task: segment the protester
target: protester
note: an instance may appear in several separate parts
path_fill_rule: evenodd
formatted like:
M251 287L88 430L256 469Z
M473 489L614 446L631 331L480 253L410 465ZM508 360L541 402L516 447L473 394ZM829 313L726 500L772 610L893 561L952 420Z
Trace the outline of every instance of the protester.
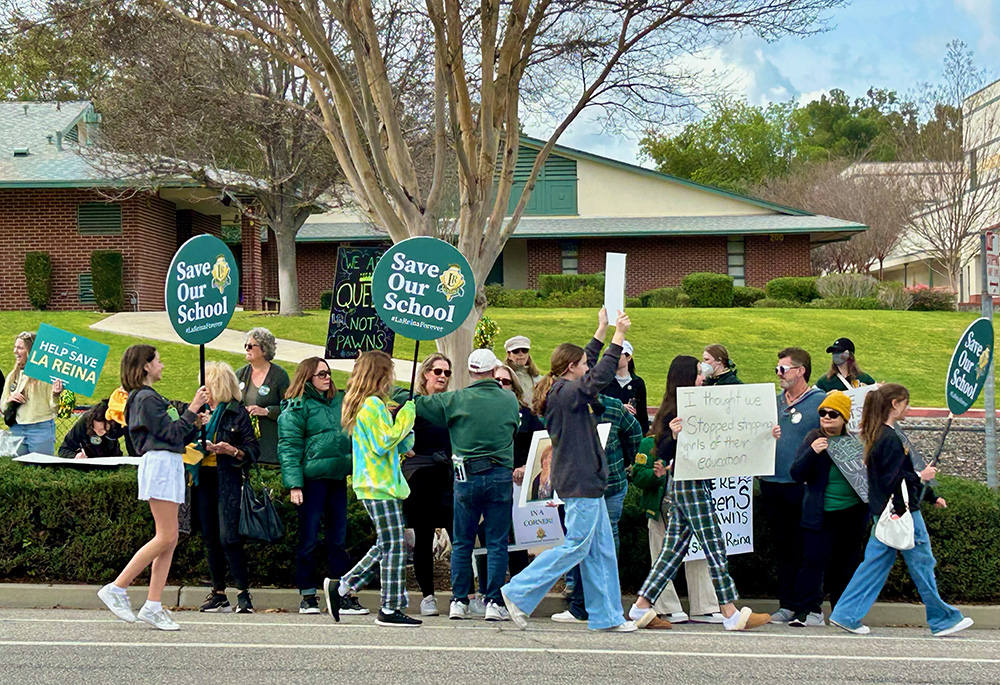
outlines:
M664 459L658 458L655 451L655 439L651 436L643 439L632 470L632 482L641 492L640 506L646 515L651 559L656 560L663 549L672 500L668 490L669 473ZM707 559L684 561L684 569L687 583L690 614L684 612L672 580L667 583L661 595L652 605L659 617L674 625L691 621L697 623L721 623L723 619L710 574ZM676 396L676 378L668 378L667 395ZM683 367L677 366L678 374Z
M519 628L526 629L528 617L559 577L580 564L589 629L634 632L636 625L622 616L620 583L612 533L604 495L608 478L607 461L599 440L592 414L599 405L599 391L613 380L630 320L625 313L619 313L612 343L597 362L608 327L607 311L601 308L598 327L593 338L584 349L570 343L562 343L552 353L550 372L537 384L534 400L536 414L543 416L553 444L551 483L564 503L566 515L566 535L562 545L544 551L523 571L502 588L501 593L511 618ZM656 616L651 609L649 619Z
M166 582L178 536L178 509L185 499L183 454L186 444L196 435L197 411L209 400L206 387L199 387L186 411L181 415L152 386L161 379L164 366L155 347L139 343L126 349L121 359L121 379L123 388L130 394L125 411L128 429L137 451L142 457L138 470L138 498L148 501L155 524L155 536L137 551L125 568L113 582L102 587L97 595L117 618L129 622L144 621L161 630L179 630L179 626L161 604L162 592ZM147 600L137 615L133 614L126 589L140 572L152 564Z
M466 478L456 478L454 486L454 512L451 567L453 595L448 616L452 619L462 620L469 615L469 597L472 592L472 559L479 522L483 520L487 562L486 621L509 620L500 593L508 568L508 539L511 526L512 500L513 441L519 425L520 405L514 395L502 389L493 374L499 362L490 349L477 349L467 358L471 384L463 390L416 398L416 414L439 426L447 426L455 459L460 461Z
M63 389L63 381L58 379L51 384L27 376L23 372L36 336L35 332L21 332L15 338L14 347L15 367L5 380L0 406L11 435L22 437L23 441L18 450L18 455L33 453L55 456L56 450L55 418L58 412L59 398ZM16 421L7 420L12 416L16 417Z
M909 403L909 392L904 386L892 383L884 385L868 394L863 408L861 437L868 477L869 515L877 521L891 500L894 518L906 512L902 488L906 487L914 532L915 547L901 551L909 573L925 605L927 621L934 636L946 636L956 633L973 625L973 620L943 601L938 591L934 571L936 561L933 555L927 529L920 510L921 480L930 480L936 473L936 467L930 466L918 475L906 450L895 430L896 423L906 417ZM867 634L871 630L861 622L876 600L896 560L898 550L878 540L874 526L863 559L830 616L831 623L855 634ZM944 499L936 498L935 505L940 508L948 506Z
M123 428L107 418L108 400L104 399L85 412L76 422L64 438L58 456L69 459L78 459L123 456L119 439L125 432Z
M239 591L237 599L237 613L253 613L252 599L249 590L249 577L244 544L239 532L243 480L248 477L250 465L259 457L260 448L249 417L239 399L241 394L237 378L231 367L223 362L208 362L205 367L205 386L208 392L208 407L211 415L205 426L205 457L193 468L192 500L199 519L207 554L212 590L200 608L201 612L228 613L232 609L226 594L227 566Z
M777 591L780 609L772 615L772 623L789 623L794 617L796 575L801 565L802 534L800 528L804 487L792 478L790 471L799 447L807 435L820 427L817 410L826 393L810 386L811 360L809 353L799 347L788 347L777 353L778 363L775 369L781 389L777 396L778 421L782 432L776 446L774 475L759 477L759 483L764 517L775 540L781 541L774 550L777 557Z
M704 386L719 385L743 384L736 374L736 365L730 358L727 348L720 344L712 344L704 348L700 367L700 371L704 379Z
M524 401L528 406L532 406L534 385L541 379L541 372L531 357L530 350L531 344L530 339L524 336L514 336L504 343L506 354L506 362L514 371L520 385Z
M688 551L691 537L695 536L704 551L723 618L722 624L726 630L747 630L766 624L771 619L767 613L754 613L748 606L736 610L737 590L729 574L726 547L712 501L711 479L681 481L671 478L668 485L671 503L663 546L638 594L636 601L629 610L629 617L643 627L657 617L653 605L659 598L667 583L673 580ZM672 469L677 447L677 437L683 427L682 419L677 414L677 388L700 385L699 362L692 356L679 356L674 358L668 371L668 389L654 422L654 452L664 465L664 472ZM781 431L776 425L773 434L777 438Z
M832 353L832 363L829 371L817 380L816 387L825 392L832 390L848 390L862 386L875 384L875 380L869 375L860 370L855 358L855 345L849 338L838 338L833 344L826 349L826 353Z
M627 341L623 341L623 353L619 359L614 380L601 390L601 394L618 399L625 405L626 410L638 420L644 437L649 431L649 422L647 402L647 392L644 380L635 373L635 366L633 358L633 346Z
M409 494L409 487L401 472L401 455L412 450L415 407L412 401L405 402L393 416L388 405L393 390L395 373L392 358L386 353L377 350L364 353L356 360L354 370L349 379L341 413L341 422L344 429L353 439L353 485L355 493L375 525L377 540L367 554L339 583L338 594L343 597L354 593L373 579L376 567L380 569L381 607L374 623L384 626L419 626L422 622L406 615L407 597L405 590L406 551L402 502Z
M803 542L802 563L797 575L792 609L796 613L789 625L799 627L825 626L821 607L825 591L829 593L831 606L835 607L858 565L861 543L866 531L868 506L862 497L868 492L857 492L828 452L829 441L834 438L856 442L846 429L851 415L851 398L835 389L827 394L818 408L820 428L811 432L805 437L791 468L791 474L795 481L804 484L805 490L801 523Z
M320 614L317 590L322 579L329 612L337 618L341 613L359 615L369 612L352 597L332 597L326 590L331 582L340 580L351 565L346 548L347 513L347 478L352 472L351 443L341 426L341 415L344 396L334 385L327 362L318 357L311 357L300 362L285 396L277 421L279 458L283 485L290 489L290 500L297 508L299 529L296 550L296 583L301 597L299 614ZM320 574L317 552L321 524L325 530L326 574Z
M276 351L275 337L266 328L256 327L246 334L244 344L247 363L236 372L242 394L242 401L256 425L261 451L259 462L267 464L278 464L278 432L277 419L290 382L287 372L273 361Z
M414 423L414 438L413 455L403 459L402 472L410 487L410 494L402 504L407 524L414 530L413 563L415 576L423 596L420 606L420 615L431 616L440 615L435 594L433 545L437 528L445 528L451 538L453 511L453 472L451 459L452 451L448 428L437 426L418 414ZM431 396L447 391L452 374L452 366L449 358L441 353L433 353L421 363L416 379L416 395Z

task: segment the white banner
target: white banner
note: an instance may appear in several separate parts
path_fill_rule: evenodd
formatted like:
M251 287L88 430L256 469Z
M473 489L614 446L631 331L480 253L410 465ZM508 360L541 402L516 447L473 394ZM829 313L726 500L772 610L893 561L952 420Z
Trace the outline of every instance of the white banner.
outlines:
M141 461L141 457L120 456L116 457L101 457L82 459L71 459L37 453L29 453L29 454L12 458L15 462L53 466L94 467L101 466L105 467L114 466L138 466Z
M540 504L531 504L527 506L520 506L521 496L521 487L515 484L512 514L514 533L514 545L510 547L511 551L518 549L528 549L540 546L549 547L561 544L564 537L557 507Z
M712 494L713 508L719 521L728 556L753 552L753 508L752 504L753 478L748 476L717 479L712 480ZM705 559L705 554L697 538L693 535L685 561Z
M678 437L674 475L677 480L695 480L744 476L774 475L775 445L772 430L777 423L777 405L774 385L765 383L757 384L678 388L678 415L683 421L683 427Z
M622 253L607 252L606 257L605 280L605 306L609 320L613 326L619 311L624 311L625 307L626 277L626 254Z

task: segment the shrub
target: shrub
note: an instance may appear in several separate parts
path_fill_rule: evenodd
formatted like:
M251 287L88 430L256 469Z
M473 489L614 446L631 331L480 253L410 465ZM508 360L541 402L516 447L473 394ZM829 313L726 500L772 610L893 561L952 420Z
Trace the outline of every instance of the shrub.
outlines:
M123 272L123 260L122 253L114 251L93 251L90 260L92 279L93 294L96 306L102 311L113 312L121 311L124 301Z
M766 284L765 288L766 296L771 299L790 300L802 303L809 302L820 297L816 284L817 277L781 277L773 279Z
M828 274L817 279L816 286L819 295L824 298L857 297L875 297L878 286L878 281L869 275L857 273Z
M913 303L910 310L917 311L951 311L955 309L955 292L947 288L931 288L925 285L916 285L905 289L913 296Z
M683 292L680 287L665 287L648 291L640 295L640 299L643 307L662 308L673 308L686 307L690 305L690 297Z
M484 292L487 302L487 307L505 307L506 291L502 284L493 284L484 286Z
M500 332L500 327L494 320L487 316L483 316L479 321L476 326L474 334L474 344L477 349L484 348L492 350L496 339Z
M879 284L877 298L880 309L905 311L911 308L914 299L913 295L905 290L902 283L890 281Z
M499 308L535 308L543 305L537 290L528 289L520 290L509 290L500 285L490 285L484 288L488 306Z
M733 278L729 275L706 272L697 272L689 274L682 279L682 290L690 299L690 306L697 307L711 307L715 308L732 306L733 296Z
M625 305L627 310L641 308L644 306L640 298L636 297L632 297L630 298L626 298Z
M583 287L571 292L555 292L542 300L540 306L547 308L601 308L604 303L604 291L603 286L599 289L589 286Z
M322 292L320 298L320 309L328 311L332 309L333 295L333 290L326 290Z
M798 308L802 307L802 304L796 301L790 300L782 300L771 298L766 298L755 301L752 306L755 308Z
M585 287L590 287L603 292L604 286L604 274L565 274L543 275L538 276L540 294L547 299L552 293L569 293Z
M736 286L733 290L733 296L732 307L752 307L754 303L767 297L765 291L759 288L743 286Z
M838 297L836 298L826 298L814 300L806 305L811 308L822 309L861 310L874 310L880 308L878 300L874 297L859 298L857 297Z
M27 252L24 265L29 302L34 309L45 310L50 301L52 289L51 278L52 267L50 255L45 252Z

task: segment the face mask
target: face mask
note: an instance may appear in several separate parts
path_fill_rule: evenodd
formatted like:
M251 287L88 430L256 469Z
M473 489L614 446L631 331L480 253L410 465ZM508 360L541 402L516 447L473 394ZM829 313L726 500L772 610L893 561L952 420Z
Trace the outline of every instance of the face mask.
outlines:
M835 365L840 365L845 363L849 360L851 355L848 351L833 353L832 360Z
M700 367L701 375L705 377L711 377L714 373L714 369L712 365L705 362L701 362Z

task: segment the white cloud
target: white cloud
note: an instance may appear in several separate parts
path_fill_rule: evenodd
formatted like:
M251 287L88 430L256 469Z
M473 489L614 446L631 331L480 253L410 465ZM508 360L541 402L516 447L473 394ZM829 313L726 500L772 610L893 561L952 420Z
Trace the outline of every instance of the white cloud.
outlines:
M995 31L993 0L953 0L956 6L976 21L981 31L980 41L978 47L980 51L986 51L1000 47L1000 38Z

